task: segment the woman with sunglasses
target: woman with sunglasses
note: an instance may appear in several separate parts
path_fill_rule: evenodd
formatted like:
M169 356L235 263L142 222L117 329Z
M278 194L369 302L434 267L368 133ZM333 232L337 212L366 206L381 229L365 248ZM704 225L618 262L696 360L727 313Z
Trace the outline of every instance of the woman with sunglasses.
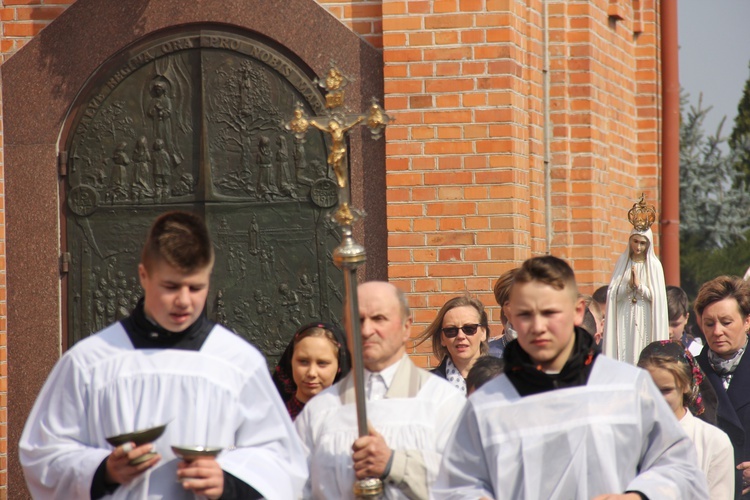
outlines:
M313 322L298 329L287 347L273 373L273 380L286 406L291 419L294 420L310 399L348 374L351 366L351 360L344 333L334 325L320 322Z
M462 295L448 300L438 313L436 318L418 337L417 346L431 338L434 356L440 361L440 365L431 372L446 379L466 394L466 378L475 361L480 357L488 353L488 342L489 332L487 316L481 301L468 295Z

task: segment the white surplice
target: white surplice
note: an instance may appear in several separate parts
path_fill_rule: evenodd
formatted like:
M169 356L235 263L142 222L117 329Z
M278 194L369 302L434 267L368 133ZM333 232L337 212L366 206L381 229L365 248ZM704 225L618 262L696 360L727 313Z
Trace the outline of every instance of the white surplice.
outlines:
M694 444L697 452L698 462L702 471L706 474L709 492L708 498L712 500L730 500L734 498L735 490L735 470L733 446L727 434L720 429L693 416L689 410L679 422Z
M426 482L419 494L426 494L436 477L446 442L466 401L465 396L443 379L414 367L408 357L404 357L384 399L367 401L367 418L373 428L383 436L388 446L397 451L391 471L393 475L384 481L385 499L407 498L403 486L419 474L418 482ZM352 457L352 445L358 437L356 407L351 396L353 392L353 373L310 400L294 422L308 453L310 476L304 498L329 499L353 499L352 489L355 481ZM414 397L407 397L410 383L408 369L417 370L422 383ZM415 468L408 464L418 464Z
M20 441L20 459L33 498L58 499L88 499L94 473L113 448L104 438L169 422L164 434L153 443L163 458L157 465L126 486L119 486L111 498L125 499L168 499L195 498L194 494L183 489L176 476L178 460L170 449L171 445L221 446L226 450L217 458L222 469L250 485L267 498L285 500L298 497L307 477L307 467L300 441L269 375L264 357L247 342L219 325L213 328L199 351L168 349L135 349L121 324L117 322L99 333L81 341L63 355L48 378L28 419Z
M518 500L556 500L589 499L604 494L638 491L653 499L705 500L708 496L705 476L698 470L695 449L647 372L600 355L596 359L587 385L562 389L521 397L505 374L487 383L471 396L444 454L444 459L433 492L435 499L476 499L482 497Z

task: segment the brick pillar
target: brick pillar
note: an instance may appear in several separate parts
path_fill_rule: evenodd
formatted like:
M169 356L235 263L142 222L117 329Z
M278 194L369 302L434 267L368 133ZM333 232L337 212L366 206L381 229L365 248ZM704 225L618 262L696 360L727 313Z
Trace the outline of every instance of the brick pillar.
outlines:
M390 279L407 293L414 310L416 334L433 318L436 310L449 298L466 290L479 296L487 306L495 306L491 287L498 275L543 248L544 227L543 170L541 151L540 2L489 0L449 0L419 1L387 0L383 2L383 31L386 107L398 120L387 131L387 166ZM425 366L429 345L417 348L415 360ZM499 309L492 307L493 324L499 322Z

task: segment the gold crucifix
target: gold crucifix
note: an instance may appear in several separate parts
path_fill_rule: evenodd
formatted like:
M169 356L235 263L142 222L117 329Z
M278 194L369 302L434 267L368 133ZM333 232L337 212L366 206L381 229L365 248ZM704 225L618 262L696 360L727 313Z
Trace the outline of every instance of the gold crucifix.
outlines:
M366 415L363 360L356 287L356 270L367 260L364 247L355 242L353 237L352 224L364 214L360 211L349 206L346 134L354 127L363 122L371 131L373 138L379 139L390 119L374 98L367 114L345 114L341 109L344 101L344 88L349 80L332 64L323 82L317 82L326 92L326 113L324 117L308 118L301 104L297 104L292 120L285 127L295 133L296 140L303 141L310 125L328 135L330 142L330 150L327 161L336 174L338 189L338 207L332 217L341 227L342 237L341 244L335 249L332 256L335 264L343 272L345 291L344 310L345 326L353 358L353 375L359 436L365 436L369 433ZM368 478L356 481L353 490L355 498L372 500L381 498L383 490L382 481L378 478Z
M310 126L315 128L328 135L330 143L330 151L326 162L334 171L339 189L339 205L334 217L341 226L349 226L361 216L361 212L349 206L346 134L354 127L363 122L370 130L373 138L377 140L382 137L383 131L391 120L374 97L367 114L351 115L343 112L344 96L344 87L350 82L336 67L332 65L323 81L318 80L318 85L327 91L326 98L326 115L321 118L308 118L300 102L296 106L293 119L286 125L287 129L293 131L297 140L303 140Z

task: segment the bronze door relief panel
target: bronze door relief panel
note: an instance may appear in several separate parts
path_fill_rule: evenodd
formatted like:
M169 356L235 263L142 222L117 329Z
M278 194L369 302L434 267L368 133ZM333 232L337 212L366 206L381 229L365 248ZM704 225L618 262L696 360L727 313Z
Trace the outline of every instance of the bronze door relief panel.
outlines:
M327 162L326 139L322 132L311 133L302 141L283 127L298 102L311 116L322 112L326 104L313 81L292 60L262 41L226 31L194 29L152 40L115 57L95 78L68 128L67 171L64 193L66 204L64 245L69 259L67 281L67 322L69 345L128 314L141 294L136 270L148 225L159 213L176 208L200 212L206 219L215 244L216 261L207 308L209 316L225 324L258 346L272 360L280 355L294 330L307 320L322 319L338 323L342 308L341 273L331 263L331 253L340 241L337 227L327 216L337 201L337 186Z

